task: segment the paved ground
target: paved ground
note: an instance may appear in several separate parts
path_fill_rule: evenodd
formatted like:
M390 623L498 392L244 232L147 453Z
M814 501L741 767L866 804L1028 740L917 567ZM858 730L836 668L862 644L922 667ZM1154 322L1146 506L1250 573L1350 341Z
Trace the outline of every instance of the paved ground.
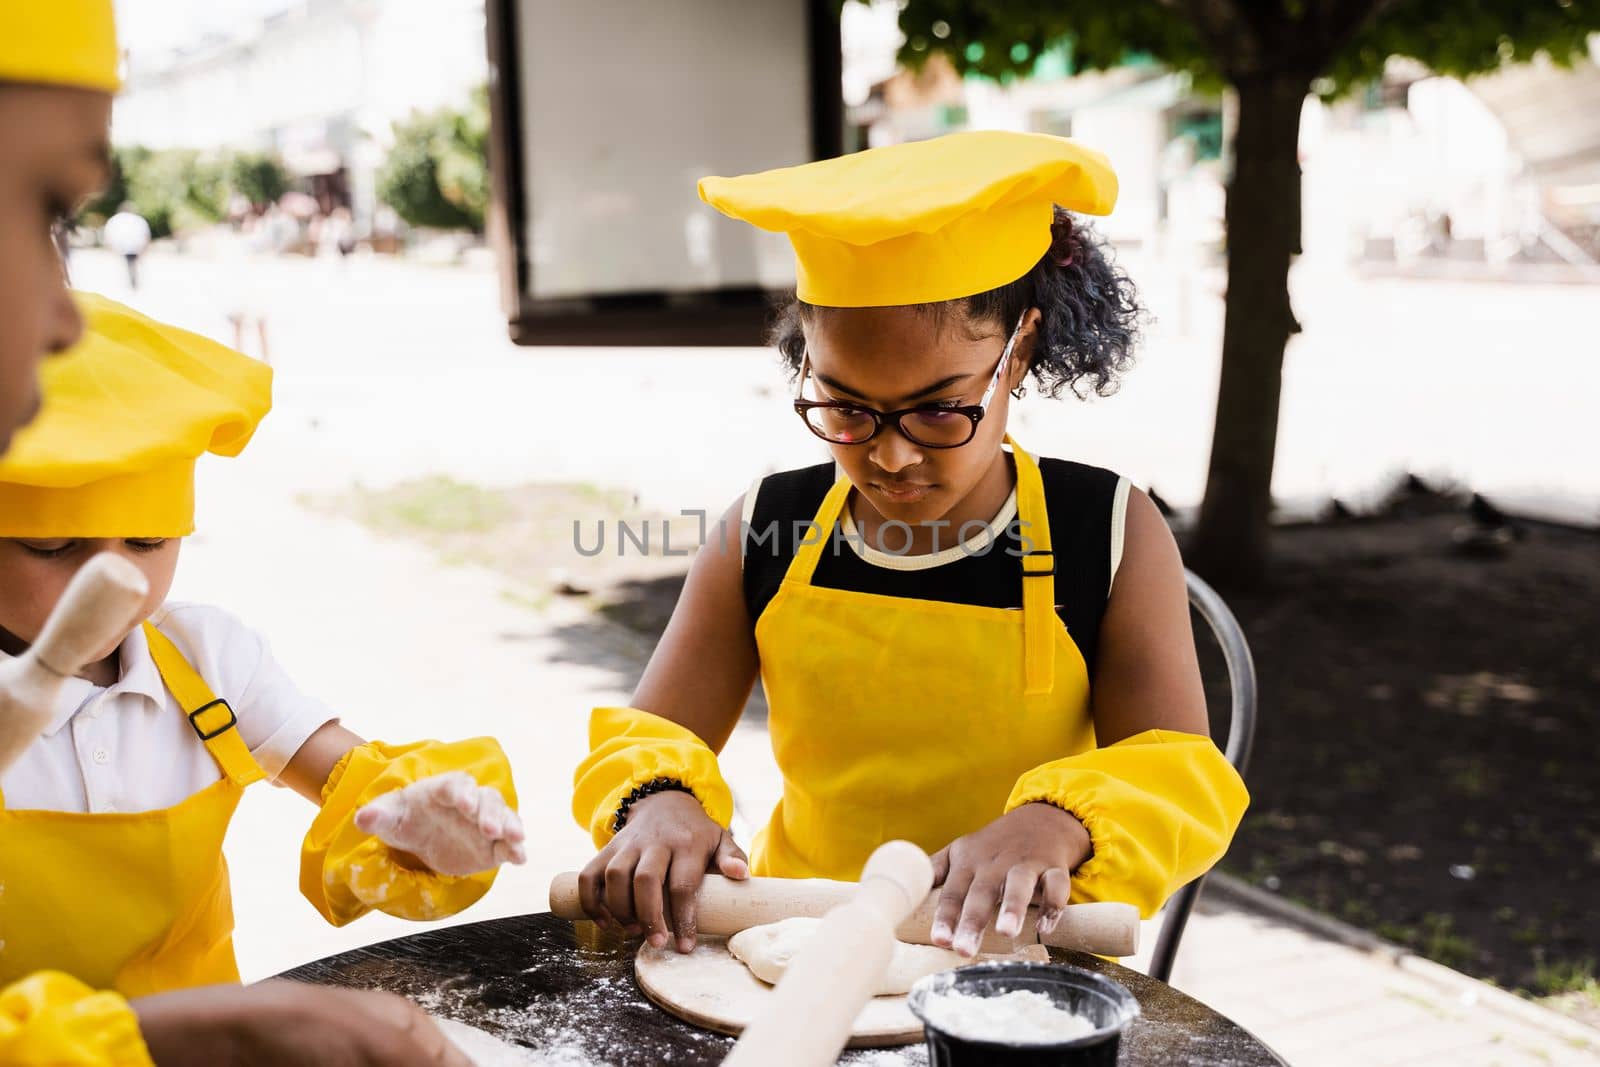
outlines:
M558 598L537 610L507 593L505 580L471 567L447 566L417 545L379 540L351 522L314 513L296 503L300 493L446 471L479 482L576 480L641 489L659 506L719 506L764 467L806 462L814 455L801 435L773 433L769 416L784 387L763 356L749 352L513 351L501 341L487 278L465 272L365 263L342 275L324 264L266 263L256 275L257 299L275 309L279 408L244 459L211 463L202 481L201 532L188 544L175 596L224 604L270 635L279 657L362 733L392 739L494 732L516 762L523 807L537 823L533 861L506 876L467 920L542 909L549 875L581 864L590 847L567 815L571 769L582 755L587 708L626 696L645 650L635 638ZM1309 491L1354 482L1425 454L1456 457L1479 478L1512 477L1600 497L1600 474L1577 468L1594 428L1579 398L1594 395L1596 365L1582 357L1576 294L1550 289L1464 302L1466 294L1386 282L1384 322L1360 344L1361 322L1331 323L1330 337L1292 369L1283 461L1287 483ZM1296 1064L1595 1063L1594 1034L1545 1011L1509 1007L1488 987L1329 936L1219 893L1191 925L1175 983L1252 1028ZM1179 500L1203 470L1211 366L1197 355L1204 346L1176 335L1121 401L1056 412L1018 433L1037 448L1088 455L1152 478ZM260 787L249 797L228 841L240 916L239 951L247 977L260 977L320 955L416 929L378 916L332 931L295 893L295 863L310 809L293 795ZM203 330L223 331L216 301L239 277L191 260L152 260L140 305ZM727 448L675 437L664 402L702 403L710 388L732 401ZM736 788L745 811L763 811L774 786L763 734L752 727L735 735ZM1415 434L1388 435L1384 413L1425 394L1440 398L1409 423ZM80 280L119 293L109 261L79 257ZM1537 312L1515 338L1487 326L1520 308ZM1545 384L1535 406L1525 379Z
M1600 1032L1335 923L1302 916L1254 890L1224 883L1212 888L1188 928L1173 978L1174 985L1224 1012L1263 1038L1296 1067L1351 1065L1535 1065L1600 1063Z

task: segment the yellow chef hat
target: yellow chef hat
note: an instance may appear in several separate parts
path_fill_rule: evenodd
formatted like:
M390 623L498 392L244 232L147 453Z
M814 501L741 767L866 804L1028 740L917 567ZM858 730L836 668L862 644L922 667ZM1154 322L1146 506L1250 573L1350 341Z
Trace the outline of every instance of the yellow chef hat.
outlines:
M85 338L69 352L41 365L43 407L38 419L18 433L11 449L0 462L0 536L42 538L93 537L179 537L194 531L194 464L205 451L232 457L242 451L271 405L271 371L267 366L208 339L153 320L101 296L75 294L86 321Z
M112 0L5 0L0 3L0 82L46 83L115 92L120 86Z
M1064 138L1042 134L976 130L869 150L837 158L732 178L706 177L698 183L701 198L725 214L789 236L796 255L798 297L810 304L838 307L866 307L938 302L977 294L1009 283L1026 274L1050 247L1053 204L1085 214L1109 214L1116 199L1118 179L1104 156Z

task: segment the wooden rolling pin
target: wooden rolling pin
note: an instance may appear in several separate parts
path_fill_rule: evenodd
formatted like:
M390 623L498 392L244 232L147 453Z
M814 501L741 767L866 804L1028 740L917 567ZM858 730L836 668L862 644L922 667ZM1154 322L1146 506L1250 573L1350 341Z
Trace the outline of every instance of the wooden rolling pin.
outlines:
M893 841L879 847L867 861L860 883L852 887L848 900L824 915L819 927L795 955L762 1014L747 1027L724 1063L725 1067L820 1067L834 1063L848 1041L854 1020L884 976L893 953L896 927L927 895L932 882L932 863L921 849L906 841Z
M744 929L793 917L820 917L853 897L857 883L812 879L803 880L753 877L740 882L708 874L701 888L697 913L699 932L712 935L731 935ZM1049 946L1116 957L1133 955L1138 949L1139 915L1133 904L1099 902L1067 906L1054 930L1040 938L1037 929L1038 909L1030 909L1019 936L1009 937L996 932L992 923L984 933L980 951L987 953L1010 953L1022 945L1040 942ZM897 927L897 938L911 944L933 944L930 933L937 905L937 893L930 893ZM557 874L550 887L550 910L559 917L574 920L586 919L580 904L577 873Z
M71 579L38 638L23 655L0 662L0 775L37 739L52 717L57 697L66 680L107 653L135 622L149 588L143 573L127 559L111 553L102 553L89 560Z

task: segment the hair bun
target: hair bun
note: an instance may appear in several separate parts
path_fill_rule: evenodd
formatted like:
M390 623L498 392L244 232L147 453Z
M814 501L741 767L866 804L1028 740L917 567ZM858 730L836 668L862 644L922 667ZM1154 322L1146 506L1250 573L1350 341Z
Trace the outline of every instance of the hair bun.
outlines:
M1052 240L1048 255L1056 266L1066 268L1073 265L1077 249L1077 243L1071 215L1066 211L1058 207L1055 211L1051 226Z

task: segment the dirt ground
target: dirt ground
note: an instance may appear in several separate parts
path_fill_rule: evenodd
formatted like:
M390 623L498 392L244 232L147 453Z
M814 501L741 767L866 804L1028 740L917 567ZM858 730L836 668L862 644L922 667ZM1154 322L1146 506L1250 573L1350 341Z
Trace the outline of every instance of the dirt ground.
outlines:
M1456 550L1451 536L1465 521L1460 513L1415 509L1392 517L1282 530L1275 537L1274 581L1269 592L1232 599L1257 661L1262 704L1249 782L1255 800L1223 868L1471 974L1539 994L1593 990L1600 936L1600 777L1593 766L1600 751L1600 664L1592 643L1600 624L1600 538L1594 532L1530 525L1501 557L1474 557Z
M1566 994L1570 1009L1589 1015L1600 1003L1595 973L1600 941L1600 780L1593 763L1600 752L1600 661L1591 642L1600 630L1600 534L1532 524L1501 555L1464 555L1451 537L1468 520L1458 504L1437 499L1400 500L1385 516L1279 529L1274 535L1274 580L1265 592L1229 598L1253 646L1262 704L1248 780L1254 803L1223 867L1242 878L1367 929L1467 973L1537 995ZM530 609L556 595L583 596L602 614L653 641L669 618L688 560L651 555L616 550L584 557L573 544L595 545L601 518L641 521L626 497L580 485L486 490L438 479L308 503L355 516L377 529L425 539L447 558L486 564L515 580ZM1226 691L1220 656L1201 640L1217 737L1226 733ZM673 545L693 543L696 530L673 528Z

